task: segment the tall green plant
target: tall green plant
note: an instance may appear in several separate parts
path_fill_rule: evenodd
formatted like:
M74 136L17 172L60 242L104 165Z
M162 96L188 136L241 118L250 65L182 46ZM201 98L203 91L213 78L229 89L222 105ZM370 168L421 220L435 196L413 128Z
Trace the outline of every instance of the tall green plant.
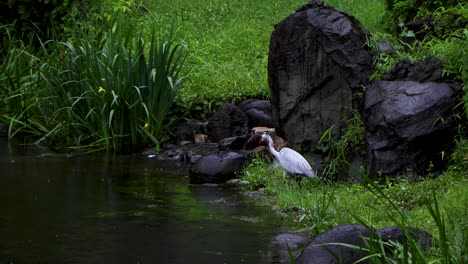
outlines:
M47 85L49 104L54 106L52 123L61 123L63 128L56 132L54 138L65 136L72 139L74 145L87 145L96 148L108 148L122 150L130 150L154 144L158 145L167 132L166 116L184 79L179 76L187 53L182 45L175 43L171 33L163 40L157 40L155 29L150 34L150 38L145 38L142 30L134 39L132 33L121 29L120 23L116 23L110 30L99 35L101 39L97 41L85 38L63 43L62 56L57 57L43 78Z
M34 114L36 109L34 109L37 99L38 83L39 77L38 70L40 67L40 59L32 53L33 49L33 45L32 41L26 43L13 37L14 30L9 26L5 25L0 26L0 35L4 35L3 42L3 47L0 51L0 121L9 124L9 136L12 137L18 134L39 134L41 133L34 124L36 122Z

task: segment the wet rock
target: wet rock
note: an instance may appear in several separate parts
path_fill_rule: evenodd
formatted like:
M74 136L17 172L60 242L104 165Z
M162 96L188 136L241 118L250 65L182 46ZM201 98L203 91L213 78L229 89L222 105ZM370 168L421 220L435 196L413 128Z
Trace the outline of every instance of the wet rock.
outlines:
M243 111L247 116L249 120L249 127L257 127L261 126L266 127L273 127L273 121L271 111L271 105L269 100L262 100L251 99L243 101L238 105L239 109Z
M301 264L321 264L328 263L326 264L339 263L353 263L362 257L360 250L345 246L339 245L325 245L328 243L341 243L353 245L363 248L367 245L362 237L369 237L371 233L367 228L361 225L353 224L348 225L343 225L334 227L317 236L310 242L307 245L296 260L296 263Z
M441 152L452 153L452 144L456 126L454 107L459 103L459 87L453 84L429 82L422 83L413 81L379 81L367 87L364 108L364 120L366 128L366 139L369 151L368 172L370 176L375 176L380 173L391 176L404 175L409 171L415 172L419 175L425 175L430 164L436 171L445 168L447 162L440 157Z
M251 198L258 198L262 196L263 194L262 192L258 191L253 191L251 192L247 195Z
M254 134L248 139L244 146L244 149L247 150L253 150L260 146L266 147L266 143L261 141L261 135L259 134Z
M231 137L244 135L249 132L248 125L248 118L245 113L241 111L238 107L232 104L225 103L213 116L209 121L207 125L207 134L210 140L217 142L222 139Z
M393 46L387 42L385 42L379 41L378 44L379 45L378 50L379 52L386 53L393 52L394 50Z
M403 232L401 228L396 226L388 227L380 229L376 231L377 235L384 241L392 241L402 243L404 243L404 237ZM433 240L432 235L425 231L417 228L408 227L405 231L409 232L409 236L416 240L423 249L428 249L432 246Z
M193 142L195 141L194 136L196 134L201 134L205 133L205 124L201 122L197 121L188 121L178 125L175 129L175 134L177 143L180 144L181 142L188 141Z
M386 242L390 241L404 243L403 232L400 227L389 227L376 230L370 230L361 225L353 224L348 224L334 227L324 232L316 237L310 242L307 245L296 260L296 263L319 264L326 263L330 264L347 263L352 263L364 257L361 250L346 246L338 245L331 245L331 243L341 243L356 246L361 249L366 249L371 241L381 241ZM408 235L416 239L423 249L428 249L432 244L433 237L428 233L419 229L409 227L405 230L411 233ZM364 261L358 263L368 263L370 262ZM389 255L393 252L389 250Z
M250 136L246 134L246 135L239 136L226 138L219 141L219 149L222 150L240 150L244 148L244 146L249 138L250 138Z
M198 184L216 184L223 183L235 177L235 173L241 171L249 155L256 152L252 150L248 151L243 150L245 143L249 138L249 135L234 137L224 139L217 143L195 143L187 142L187 144L180 144L174 147L174 145L170 148L165 148L160 153L153 150L146 150L143 154L153 159L170 163L177 163L181 165L185 165L189 169L190 175L190 182Z
M163 145L163 150L165 151L174 149L178 146L176 144L168 143ZM150 151L153 149L148 150Z
M307 238L305 235L289 233L283 233L275 236L272 240L270 244L270 249L268 253L268 257L269 263L291 263L289 255L291 253L293 256L297 256L300 252L300 251L307 242Z
M235 178L235 173L242 169L246 160L246 154L230 151L228 152L221 152L221 153L204 156L197 160L194 164L190 169L190 183L198 184L211 183L223 183L231 179Z
M361 24L354 18L331 7L325 6L322 1L315 0L306 5L276 25L271 37L269 51L268 72L269 84L272 96L271 103L274 126L280 136L287 138L289 145L296 149L305 139L309 139L310 144L316 143L321 135L330 127L348 118L353 108L356 108L360 101L353 102L353 98L357 98L360 91L359 87L366 84L369 77L373 70L373 55L366 45L367 32Z
M433 33L435 29L431 18L421 18L423 19L413 20L415 21L410 21L404 24L404 28L414 33L414 36L405 36L404 39L406 42L410 43L416 40L422 41L428 34Z
M188 143L186 144L177 145L169 144L173 147L169 148L164 147L163 151L159 152L152 150L143 151L143 155L148 156L150 155L154 158L161 161L172 162L185 162L188 166L196 162L200 158L206 155L210 155L219 152L218 143L200 143L196 144L192 143Z
M394 68L381 79L387 81L403 80L407 81L428 82L440 82L444 81L443 72L442 65L443 67L443 62L436 58L431 56L427 56L423 61L412 62L414 61L407 61L407 60L398 62Z

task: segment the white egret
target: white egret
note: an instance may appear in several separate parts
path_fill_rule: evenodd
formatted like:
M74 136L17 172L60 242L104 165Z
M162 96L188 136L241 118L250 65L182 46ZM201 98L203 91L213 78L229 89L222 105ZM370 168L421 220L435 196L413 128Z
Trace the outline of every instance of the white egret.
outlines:
M292 174L301 174L311 178L315 178L316 176L311 167L304 157L300 154L292 149L285 147L282 148L279 152L274 149L273 144L273 140L268 134L264 133L261 137L261 139L268 142L268 149L277 161L282 168L283 168L284 172L283 176L285 176L286 172Z

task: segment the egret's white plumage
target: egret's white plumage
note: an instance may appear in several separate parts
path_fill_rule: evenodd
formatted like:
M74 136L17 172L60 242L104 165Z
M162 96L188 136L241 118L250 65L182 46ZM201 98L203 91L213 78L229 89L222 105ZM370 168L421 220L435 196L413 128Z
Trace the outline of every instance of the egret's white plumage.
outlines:
M285 173L296 174L302 174L308 176L306 177L314 178L316 177L311 167L304 157L297 152L292 149L286 147L282 148L279 152L274 149L273 145L273 141L271 137L267 134L262 134L261 139L268 142L268 149L277 161L282 168L284 169Z

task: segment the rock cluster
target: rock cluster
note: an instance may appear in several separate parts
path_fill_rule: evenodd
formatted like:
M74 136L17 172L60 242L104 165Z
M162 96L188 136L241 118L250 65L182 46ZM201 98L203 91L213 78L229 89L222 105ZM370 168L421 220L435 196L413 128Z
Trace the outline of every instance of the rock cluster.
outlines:
M279 135L286 139L294 148L312 149L322 134L330 127L339 128L333 131L334 138L339 138L340 128L349 117L351 112L358 112L363 116L368 153L367 157L357 157L352 160L362 159L370 177L382 174L389 176L399 176L410 173L424 174L431 168L431 173L444 169L447 161L446 157L452 150L453 137L456 132L457 118L464 115L454 108L459 104L461 89L457 83L446 79L442 74L442 62L430 56L421 62L402 61L391 71L381 79L368 84L368 80L373 70L373 54L366 45L367 32L356 19L331 7L323 5L322 1L313 0L275 26L270 43L268 72L272 106L273 123Z
M255 153L264 149L257 133L265 132L274 133L274 129L266 127L272 125L271 107L269 100L249 100L242 102L237 106L226 102L206 123L192 121L188 121L179 125L175 131L177 145L166 145L164 150L158 153L151 151L143 153L160 160L181 162L189 167L190 177L190 182L195 184L214 183L223 183L235 177L237 172L241 171L250 154ZM277 144L284 146L286 144L276 137Z

